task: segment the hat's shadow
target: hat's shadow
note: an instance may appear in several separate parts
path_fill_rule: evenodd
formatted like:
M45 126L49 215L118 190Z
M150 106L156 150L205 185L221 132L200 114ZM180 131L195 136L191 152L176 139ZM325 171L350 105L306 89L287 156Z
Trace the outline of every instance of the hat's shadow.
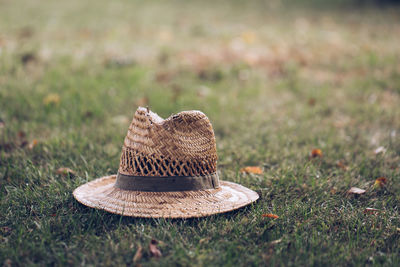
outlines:
M90 216L90 228L97 228L96 232L107 232L121 227L139 224L147 224L145 225L156 227L171 223L173 224L182 223L187 226L196 226L200 223L209 222L215 222L222 219L227 220L234 220L239 217L241 218L249 215L254 210L256 203L253 203L244 207L227 212L214 214L207 216L201 217L179 218L154 218L132 217L110 213L104 210L90 208L78 202L76 209L80 216Z

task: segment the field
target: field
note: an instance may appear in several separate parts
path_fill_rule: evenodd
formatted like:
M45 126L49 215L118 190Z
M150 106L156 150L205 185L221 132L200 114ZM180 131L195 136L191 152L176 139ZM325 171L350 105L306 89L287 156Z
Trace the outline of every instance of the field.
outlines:
M7 266L43 265L242 266L277 265L306 266L321 265L400 265L400 7L293 5L280 1L77 1L0 1L0 264ZM260 201L237 211L205 218L180 220L128 218L85 207L73 199L72 191L85 182L117 172L122 144L131 119L138 106L146 106L163 117L185 110L201 110L210 118L216 135L221 179L239 183L260 193ZM154 258L148 247L153 238L163 256ZM258 166L263 174L244 173L240 170L248 166ZM366 190L363 194L348 193L351 186ZM274 214L280 218L266 217L262 214Z

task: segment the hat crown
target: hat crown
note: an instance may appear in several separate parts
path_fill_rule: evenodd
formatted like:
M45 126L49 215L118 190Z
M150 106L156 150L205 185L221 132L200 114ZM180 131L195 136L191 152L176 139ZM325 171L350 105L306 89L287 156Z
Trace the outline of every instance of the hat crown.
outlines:
M184 176L204 176L216 173L217 158L215 138L212 126L209 120L205 114L199 111L184 111L171 116L164 120L155 113L143 107L139 107L136 111L125 138L120 160L119 173L126 175L133 176L165 177Z

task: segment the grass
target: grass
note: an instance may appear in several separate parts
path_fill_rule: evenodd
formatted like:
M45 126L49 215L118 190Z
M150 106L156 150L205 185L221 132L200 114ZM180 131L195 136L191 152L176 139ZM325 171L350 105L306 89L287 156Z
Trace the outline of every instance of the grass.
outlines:
M0 263L7 265L163 265L195 266L316 265L400 265L400 218L399 214L400 182L400 29L398 8L318 9L282 6L279 1L261 2L222 1L204 2L83 1L1 1L0 22ZM121 146L131 118L139 104L146 105L163 117L186 109L199 109L206 113L213 123L218 145L219 169L222 179L240 183L258 192L261 197L259 201L241 210L200 219L176 220L127 218L88 208L77 203L72 196L73 189L90 180L117 171ZM153 238L160 241L161 259L150 257L148 245ZM261 166L264 171L262 175L243 174L238 171L244 166ZM362 196L353 196L346 193L353 186L368 190ZM375 179L382 176L389 180L384 189L374 186ZM76 175L59 175L56 170L61 167L71 168ZM144 249L143 257L135 264L132 259L140 246ZM323 157L309 158L313 148L322 149ZM378 214L364 214L366 207L379 209ZM279 219L263 218L264 213L275 213ZM373 153L380 146L384 147L384 153Z

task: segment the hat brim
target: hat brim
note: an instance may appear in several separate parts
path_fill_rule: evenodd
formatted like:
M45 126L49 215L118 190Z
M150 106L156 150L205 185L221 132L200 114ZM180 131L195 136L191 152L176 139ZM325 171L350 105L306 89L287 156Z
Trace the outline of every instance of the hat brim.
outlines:
M77 201L89 207L100 209L119 215L137 217L160 218L181 218L202 217L234 210L247 205L257 200L259 196L257 193L247 188L235 183L224 181L220 181L220 188L194 191L158 192L148 192L123 190L115 187L116 175L112 175L96 179L80 186L74 190L73 194Z

